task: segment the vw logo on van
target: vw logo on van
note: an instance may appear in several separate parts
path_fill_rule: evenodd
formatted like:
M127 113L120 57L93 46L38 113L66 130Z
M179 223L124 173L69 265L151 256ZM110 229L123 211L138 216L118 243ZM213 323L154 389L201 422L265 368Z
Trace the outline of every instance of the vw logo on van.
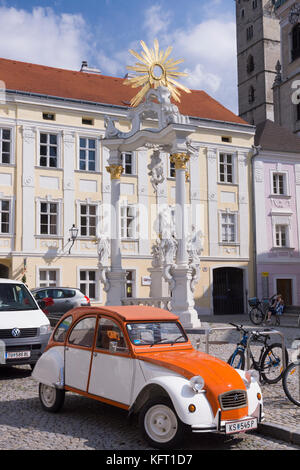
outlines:
M21 333L20 329L18 328L14 328L11 333L13 337L19 337Z

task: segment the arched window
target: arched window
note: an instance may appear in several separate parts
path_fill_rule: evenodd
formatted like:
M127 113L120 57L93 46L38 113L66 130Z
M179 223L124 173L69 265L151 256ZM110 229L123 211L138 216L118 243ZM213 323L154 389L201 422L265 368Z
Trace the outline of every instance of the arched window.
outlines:
M250 86L248 93L248 101L249 103L253 103L255 99L255 91L253 86Z
M249 73L253 72L255 67L254 60L253 56L251 55L249 55L247 61L247 72Z
M295 25L292 31L292 49L291 53L292 57L292 60L294 60L300 57L300 24L296 24L298 25Z

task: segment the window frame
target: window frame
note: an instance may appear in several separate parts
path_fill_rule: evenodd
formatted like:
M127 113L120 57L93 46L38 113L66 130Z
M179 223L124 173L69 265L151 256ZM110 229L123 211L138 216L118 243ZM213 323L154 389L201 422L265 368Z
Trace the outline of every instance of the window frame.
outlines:
M97 323L97 319L98 321L97 315L87 315L83 317L81 317L74 323L69 327L65 341L65 343L68 347L82 349L92 351L94 347L95 342L95 338ZM74 344L70 342L70 337L73 331L78 325L78 324L87 319L93 319L95 320L94 331L93 340L91 346L85 346L78 344Z
M99 148L98 139L97 137L93 135L89 135L82 133L81 132L78 136L78 150L77 155L78 153L77 165L78 171L80 171L93 174L99 172L99 162L97 156L99 153ZM88 152L90 151L94 151L95 155L95 169L92 169L88 168L89 164ZM95 147L91 148L87 146L85 147L81 147L81 139L85 139L87 142L91 140L95 142ZM80 166L81 161L86 161L85 162L85 169L82 169ZM81 158L81 151L85 151L85 159L83 160Z
M79 210L78 216L79 222L78 227L79 225L79 237L86 238L92 238L94 239L97 235L98 217L99 219L98 212L98 204L93 202L85 202L81 201L83 202L79 202L79 206L78 210ZM82 226L83 228L81 221L82 217L86 217L87 221L87 225L86 226L87 231L86 235L82 234ZM89 222L91 218L94 218L95 222L95 233L93 234L90 233L92 228ZM95 209L95 215L91 214L89 214L90 207L94 207ZM81 210L85 205L87 209L87 211L86 215L82 214Z
M122 152L121 154L121 158L122 166L124 170L122 174L124 176L136 176L136 163L135 152L133 151L131 152ZM131 162L126 164L126 155L130 155L131 157ZM126 167L128 164L131 168L131 172L130 173L126 172Z
M281 223L283 224L275 224L274 229L274 247L277 248L281 248L285 249L286 248L290 248L290 239L289 228L288 224ZM284 227L284 232L285 244L282 244L283 232L281 229ZM279 236L280 242L278 245L277 241L277 236ZM280 230L277 229L280 228Z
M237 245L239 244L238 231L238 212L234 211L220 211L219 216L219 244L224 245ZM233 225L234 229L234 239L233 241L229 241L230 236L228 238L228 234L230 235L230 232L228 232L228 227ZM233 217L233 223L224 223L222 218L226 216L227 217ZM226 228L227 239L223 241L223 226L226 225L227 229Z
M0 198L0 235L5 237L6 236L12 235L12 216L13 210L12 203L12 199L8 197L2 196ZM2 210L2 203L7 201L8 205L8 211ZM7 224L8 224L8 231L3 233L2 229L2 223ZM2 222L3 213L8 215L8 222Z
M37 271L38 287L42 288L53 287L58 287L60 284L61 274L61 270L58 268L54 268L52 269L44 267L37 267ZM52 271L56 273L56 275L55 284L51 283L50 284L49 276L49 272ZM46 278L45 280L41 280L41 272L46 272L47 274ZM46 282L46 284L41 286L41 282Z
M60 219L60 207L59 202L55 201L44 201L40 200L39 203L39 235L43 237L55 237L59 236L60 230L59 217ZM55 211L56 221L55 226L56 228L55 233L48 233L51 232L51 220L51 214L55 214L50 212L49 211L51 204L56 206L56 213ZM42 216L43 214L47 216L47 224L42 224ZM42 204L46 204L49 208L47 206L47 212L42 212ZM42 225L44 226L47 225L47 233L42 233Z
M83 266L79 266L77 269L77 280L78 278L77 286L80 291L91 300L97 301L101 301L100 296L100 284L99 275L98 271L96 267ZM82 280L81 277L81 272L94 272L95 274L95 280L89 281L91 280L87 279ZM89 284L90 285L94 285L95 291L95 297L92 297L90 294L89 288L87 293L86 290L81 288L82 283L83 284L89 287Z
M126 241L127 240L136 240L137 238L137 208L135 204L131 204L125 203L127 204L122 204L120 207L120 221L121 239ZM133 224L132 229L132 236L128 236L130 226L128 223L129 220L132 220ZM129 209L133 211L133 215L129 215L128 213ZM126 211L126 213L124 216L124 211Z
M37 146L37 166L42 169L53 170L61 169L61 134L58 130L46 129L40 129L38 133ZM51 145L56 147L56 166L50 166L49 164L51 156L49 150ZM42 145L47 147L47 155L41 156L41 147ZM50 144L50 135L56 136L56 144ZM47 142L42 144L41 140L41 135L43 134L47 135ZM47 161L47 166L41 165L41 157L46 157Z
M271 182L270 180L271 185L271 189L270 194L273 196L281 197L290 196L289 191L288 193L289 185L288 172L286 171L275 170L271 170ZM274 191L274 177L276 177L277 176L283 176L283 193L277 192ZM278 186L278 184L275 185Z
M219 152L218 157L218 182L221 184L235 184L235 156L234 152L229 152L224 150L223 152L223 150ZM231 163L226 162L228 161L221 162L221 157L222 155L227 157L231 155ZM231 167L231 173L232 181L228 181L228 172L227 167ZM221 165L225 166L224 167L224 181L221 180Z
M121 325L116 319L101 314L101 315L98 316L98 320L96 328L96 332L94 350L101 353L111 354L116 355L121 355L130 356L131 349L130 344L131 344L125 333L124 327L123 329ZM101 327L101 320L108 320L110 321L119 329L123 336L124 342L126 344L126 348L122 348L118 349L117 347L116 351L112 351L108 348L102 348L97 345L99 327Z
M14 131L13 127L4 125L0 125L0 165L10 165L14 164ZM3 152L2 147L3 140L10 143L9 160L9 162L3 162L3 153L9 153L7 152ZM3 131L5 131L6 130L10 132L10 140L8 141L7 139L3 139Z

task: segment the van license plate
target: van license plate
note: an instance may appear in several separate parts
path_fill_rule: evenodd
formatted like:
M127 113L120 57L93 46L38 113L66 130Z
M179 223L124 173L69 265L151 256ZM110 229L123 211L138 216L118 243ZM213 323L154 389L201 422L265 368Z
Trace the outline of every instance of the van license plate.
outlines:
M226 423L225 428L225 433L228 434L243 432L257 428L257 418L250 418L252 419L248 419L237 421Z
M31 356L31 352L29 351L22 351L20 352L7 352L6 355L6 359L16 359L29 358Z

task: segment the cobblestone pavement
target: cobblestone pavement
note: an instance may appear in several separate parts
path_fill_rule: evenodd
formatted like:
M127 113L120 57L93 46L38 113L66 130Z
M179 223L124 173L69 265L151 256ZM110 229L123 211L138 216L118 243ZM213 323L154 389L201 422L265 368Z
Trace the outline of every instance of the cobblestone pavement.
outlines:
M64 407L59 414L48 413L42 410L39 402L37 384L31 376L31 371L28 366L20 366L11 368L0 368L0 450L30 449L35 450L78 450L96 449L101 450L143 450L152 449L142 440L136 421L131 424L126 419L127 415L125 411L73 394L67 394ZM296 450L300 450L298 446L253 433L230 436L232 437L214 434L202 435L196 434L188 435L180 450ZM273 386L264 386L265 413L267 421L279 422L289 426L294 424L299 430L299 417L300 409L292 404L284 397L280 384ZM227 359L229 349L233 348L234 339L232 344L222 345L212 345L211 353ZM193 342L197 340L197 335L193 335Z

